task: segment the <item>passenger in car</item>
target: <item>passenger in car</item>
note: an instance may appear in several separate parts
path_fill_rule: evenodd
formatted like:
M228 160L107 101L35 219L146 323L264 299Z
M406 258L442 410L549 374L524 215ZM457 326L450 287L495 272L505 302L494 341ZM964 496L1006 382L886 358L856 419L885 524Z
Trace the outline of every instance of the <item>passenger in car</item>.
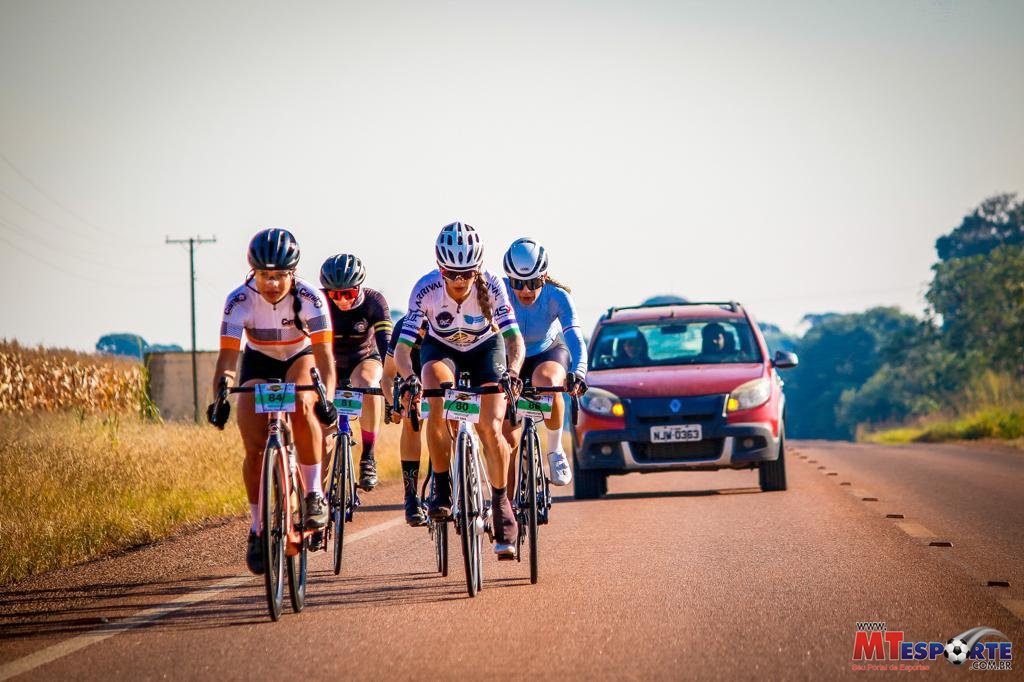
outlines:
M631 335L620 338L618 344L617 364L621 366L636 366L644 364L649 361L648 345L645 338L642 333L637 332Z
M722 325L716 322L711 322L702 328L702 355L711 356L725 355L732 354L736 352L734 336L726 331Z

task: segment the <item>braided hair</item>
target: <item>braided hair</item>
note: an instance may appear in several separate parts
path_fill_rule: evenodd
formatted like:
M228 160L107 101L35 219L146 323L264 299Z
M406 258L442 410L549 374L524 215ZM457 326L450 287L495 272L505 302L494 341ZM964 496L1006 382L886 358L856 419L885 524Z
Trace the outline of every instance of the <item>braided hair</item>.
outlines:
M294 318L294 323L297 330L308 337L308 333L300 316L302 305L301 300L298 294L298 289L297 280L293 272L292 274L292 285L291 289L292 301L292 307Z
M571 288L567 285L555 279L548 275L546 279L546 284L550 284L565 291L567 293L571 293Z
M487 284L481 272L477 271L474 281L476 288L477 301L482 312L492 331L497 332L498 328L493 321L493 312L488 294Z

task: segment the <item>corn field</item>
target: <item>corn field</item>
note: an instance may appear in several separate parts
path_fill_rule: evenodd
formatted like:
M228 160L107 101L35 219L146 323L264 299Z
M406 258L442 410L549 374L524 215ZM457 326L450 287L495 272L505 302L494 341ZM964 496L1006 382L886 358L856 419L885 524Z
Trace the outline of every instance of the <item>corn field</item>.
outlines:
M145 369L138 361L61 350L24 347L16 343L3 340L0 344L0 414L23 414L35 412L76 411L83 413L124 413L137 412L145 407Z

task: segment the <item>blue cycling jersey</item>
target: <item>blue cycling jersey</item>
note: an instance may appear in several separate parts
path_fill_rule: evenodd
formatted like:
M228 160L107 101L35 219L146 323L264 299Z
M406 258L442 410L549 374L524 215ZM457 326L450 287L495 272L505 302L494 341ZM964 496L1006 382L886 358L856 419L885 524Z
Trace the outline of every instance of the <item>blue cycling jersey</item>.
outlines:
M570 354L573 372L584 377L587 369L587 352L580 329L580 323L571 297L565 290L551 284L543 286L535 302L528 306L523 305L515 295L506 276L503 281L526 346L526 357L537 355L547 350L556 343L560 330Z

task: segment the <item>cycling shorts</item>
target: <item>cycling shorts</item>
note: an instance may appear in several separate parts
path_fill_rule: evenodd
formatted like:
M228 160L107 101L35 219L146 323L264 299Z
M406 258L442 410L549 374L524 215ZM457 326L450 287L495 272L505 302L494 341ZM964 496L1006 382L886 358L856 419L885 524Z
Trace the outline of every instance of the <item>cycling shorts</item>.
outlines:
M497 382L506 369L505 360L505 349L502 337L496 334L468 350L464 351L457 350L437 340L428 333L422 344L420 351L420 359L423 366L438 361L444 362L452 371L458 381L458 373L469 372L472 387Z
M278 360L258 351L246 346L242 354L239 385L251 380L256 379L267 381L274 379L285 382L289 368L300 358L313 353L312 347L308 346L286 360ZM308 383L308 377L301 379L303 383Z
M569 368L571 360L570 353L566 345L560 341L556 341L552 346L538 354L525 358L519 375L522 380L532 379L534 372L539 365L545 362L553 361L560 365L569 373Z

